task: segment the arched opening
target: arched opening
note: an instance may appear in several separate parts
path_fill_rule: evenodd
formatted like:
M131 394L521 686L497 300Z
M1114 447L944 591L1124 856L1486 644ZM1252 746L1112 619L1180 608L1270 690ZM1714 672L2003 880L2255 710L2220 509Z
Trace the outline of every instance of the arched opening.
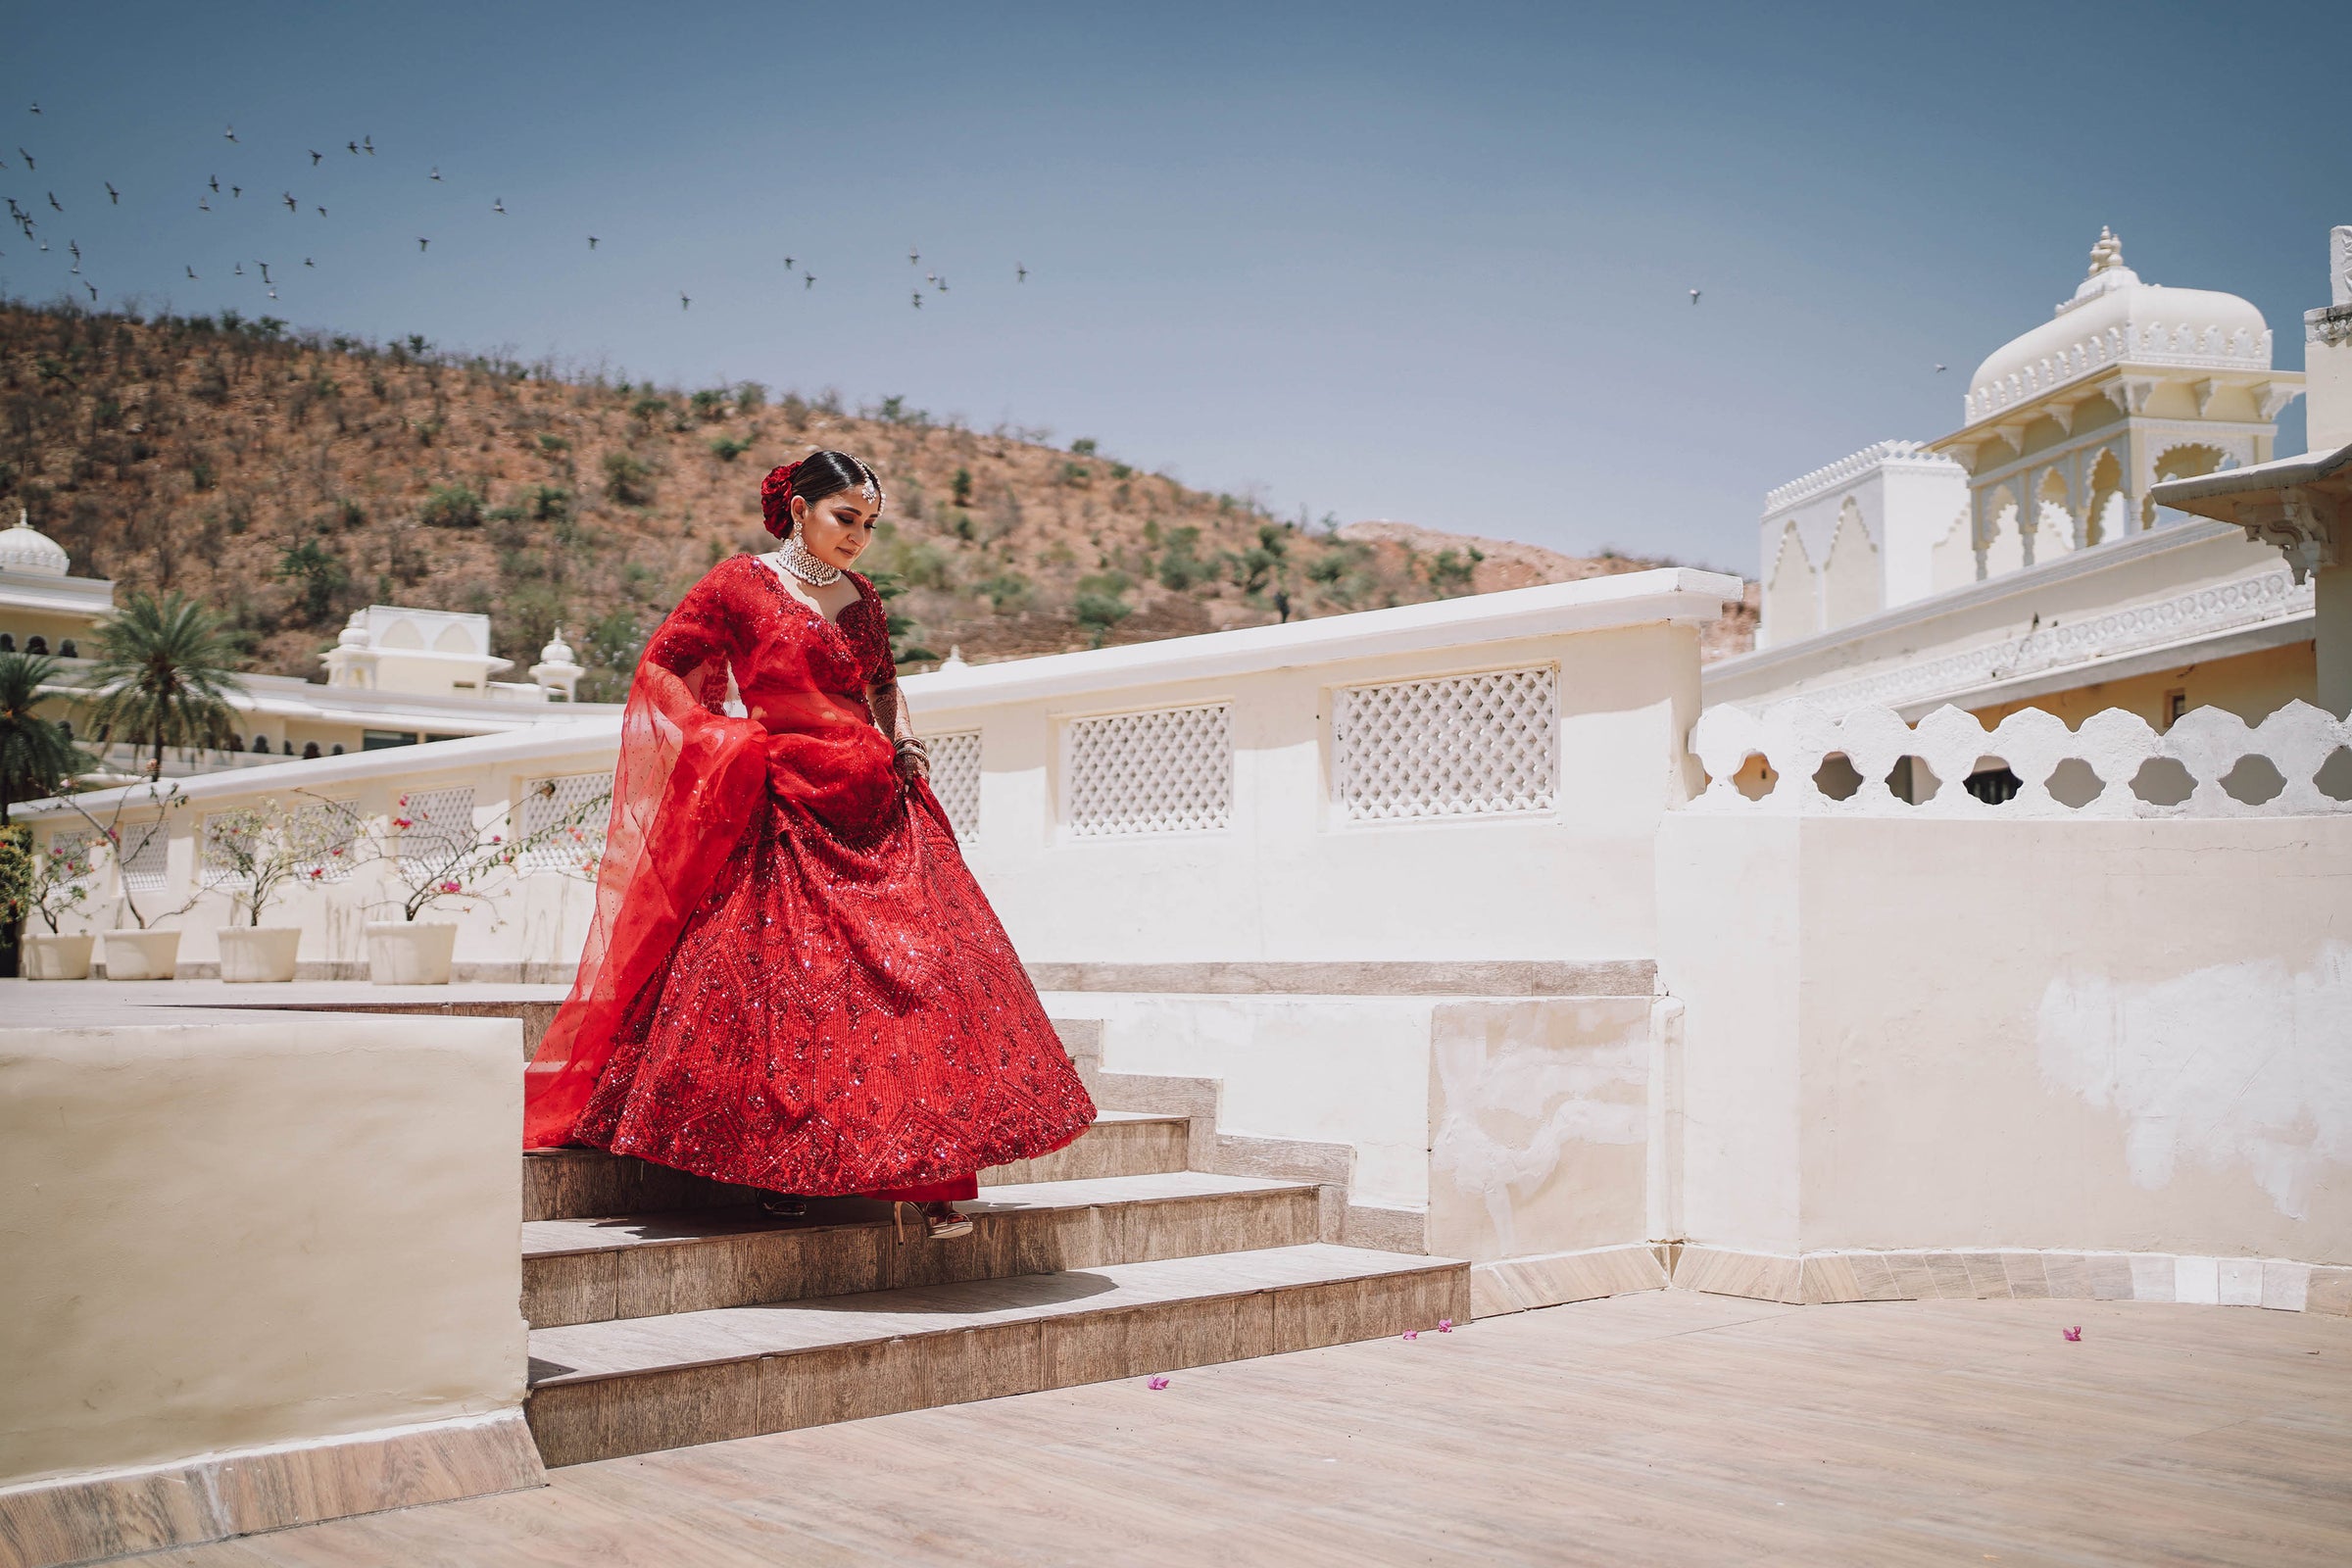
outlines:
M1824 629L1834 629L1867 618L1884 608L1883 576L1877 548L1871 541L1857 504L1849 497L1841 508L1838 525L1829 550L1823 571Z
M2156 481L2202 476L2218 470L2227 464L2227 455L2218 447L2202 443L2185 443L2168 448L2158 454L2153 470ZM2143 525L2153 527L2158 519L2159 508L2151 495L2142 502ZM2181 520L2181 514L2172 514L2173 520Z
M1792 523L1782 531L1779 550L1764 591L1763 621L1771 645L1795 642L1822 630L1815 574Z
M1984 577L1997 576L2020 569L2025 563L2022 537L2020 531L2020 507L2008 486L2001 486L1984 501L1985 529Z
M2076 521L2071 509L2071 497L2064 477L2054 469L2045 472L2037 489L2034 557L2036 562L2053 561L2077 548Z
M2114 541L2128 531L2128 507L2122 491L2122 466L2113 450L2101 451L2091 469L2088 504L2084 518L2084 544L2093 545Z

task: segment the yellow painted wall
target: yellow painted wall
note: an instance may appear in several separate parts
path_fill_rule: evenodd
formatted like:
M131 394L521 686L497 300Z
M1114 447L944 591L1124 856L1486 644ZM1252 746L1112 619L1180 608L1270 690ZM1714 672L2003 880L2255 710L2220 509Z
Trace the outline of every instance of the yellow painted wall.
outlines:
M2167 727L2167 694L2181 692L2185 708L2214 707L2230 710L2253 724L2291 700L2315 702L2317 676L2315 645L2306 641L2117 681L2096 683L2027 700L1973 710L1987 729L2011 712L2033 707L2055 713L2073 728L2100 710L2117 707L2132 711L2160 729Z

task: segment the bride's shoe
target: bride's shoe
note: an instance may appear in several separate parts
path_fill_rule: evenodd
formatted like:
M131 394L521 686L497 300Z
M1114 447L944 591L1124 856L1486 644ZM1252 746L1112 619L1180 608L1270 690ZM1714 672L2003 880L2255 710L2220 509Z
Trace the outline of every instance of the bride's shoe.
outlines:
M763 1213L771 1217L788 1218L804 1218L808 1211L806 1198L791 1195L771 1193L761 1198L758 1202Z
M973 1220L957 1211L950 1201L933 1201L911 1204L893 1202L894 1229L901 1243L905 1240L901 1211L909 1205L915 1209L930 1240L946 1240L970 1236L975 1228Z

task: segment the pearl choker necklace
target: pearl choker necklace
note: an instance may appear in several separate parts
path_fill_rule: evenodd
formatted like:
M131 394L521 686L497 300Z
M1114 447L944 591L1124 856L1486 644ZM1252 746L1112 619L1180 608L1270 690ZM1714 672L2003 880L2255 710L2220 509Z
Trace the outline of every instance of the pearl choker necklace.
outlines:
M792 575L813 586L828 586L839 581L843 575L843 569L821 561L806 548L796 528L785 540L777 553L780 563Z

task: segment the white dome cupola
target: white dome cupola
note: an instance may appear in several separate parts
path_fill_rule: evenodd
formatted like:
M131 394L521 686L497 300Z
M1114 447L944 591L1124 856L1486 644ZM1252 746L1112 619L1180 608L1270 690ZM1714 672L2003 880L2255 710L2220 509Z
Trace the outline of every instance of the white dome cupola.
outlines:
M63 578L69 573L70 560L67 551L45 535L30 527L27 513L21 507L19 524L0 532L0 570L29 575Z
M2120 239L2105 226L2091 250L2087 273L2072 297L2056 306L2052 318L1988 355L1973 374L1964 404L1965 423L1974 424L2034 400L2065 384L2120 365L2262 372L2272 368L2272 334L2261 313L2248 301L2225 292L2149 285L2125 264Z

